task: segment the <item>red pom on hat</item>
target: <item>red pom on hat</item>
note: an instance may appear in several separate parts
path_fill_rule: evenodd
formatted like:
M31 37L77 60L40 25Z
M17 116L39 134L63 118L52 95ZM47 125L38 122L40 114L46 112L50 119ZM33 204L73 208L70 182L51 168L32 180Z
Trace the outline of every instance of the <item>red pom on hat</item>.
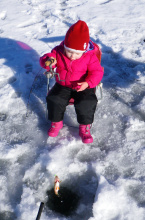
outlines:
M87 25L84 21L79 20L79 21L72 25L68 30L65 37L64 44L65 48L68 49L69 49L75 52L80 52L80 53L85 51L87 49L90 37L89 36L89 29Z

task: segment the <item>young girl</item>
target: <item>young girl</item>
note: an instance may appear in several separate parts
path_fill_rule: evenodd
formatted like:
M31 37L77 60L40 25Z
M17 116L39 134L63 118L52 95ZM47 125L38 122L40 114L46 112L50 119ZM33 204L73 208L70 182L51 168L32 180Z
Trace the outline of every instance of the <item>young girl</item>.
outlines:
M56 72L59 73L60 79L56 75L56 83L51 90L47 96L48 119L51 121L51 126L48 131L48 135L52 137L56 137L63 126L63 118L66 107L68 104L70 99L73 98L74 100L74 105L79 125L79 134L82 139L83 143L93 143L93 138L90 133L90 126L93 122L97 103L97 99L94 88L98 85L101 80L103 76L103 70L94 52L94 48L93 44L90 40L89 34L89 30L87 24L83 21L79 20L79 21L72 25L67 32L64 41L60 45L55 47L51 52L44 55L40 58L40 65L45 68L49 70L49 66L47 66L47 60L51 58L55 58L54 66L52 67L57 67Z

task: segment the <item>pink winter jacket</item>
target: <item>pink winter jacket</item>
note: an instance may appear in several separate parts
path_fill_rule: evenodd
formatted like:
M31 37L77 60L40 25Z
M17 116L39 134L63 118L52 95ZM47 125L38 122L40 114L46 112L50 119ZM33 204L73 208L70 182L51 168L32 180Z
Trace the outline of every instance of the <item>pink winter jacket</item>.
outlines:
M103 76L103 69L100 64L98 59L94 52L94 49L86 52L82 55L82 57L76 60L71 61L70 59L66 57L64 50L64 45L63 41L60 45L55 47L51 52L51 53L44 54L40 59L40 65L44 68L48 70L49 70L49 67L45 66L45 62L47 61L49 57L53 57L56 58L57 62L56 67L56 72L59 73L60 79L60 81L57 75L56 78L56 82L62 85L73 89L77 89L81 87L77 85L77 83L82 82L87 82L89 86L88 88L93 88L97 86L101 80Z

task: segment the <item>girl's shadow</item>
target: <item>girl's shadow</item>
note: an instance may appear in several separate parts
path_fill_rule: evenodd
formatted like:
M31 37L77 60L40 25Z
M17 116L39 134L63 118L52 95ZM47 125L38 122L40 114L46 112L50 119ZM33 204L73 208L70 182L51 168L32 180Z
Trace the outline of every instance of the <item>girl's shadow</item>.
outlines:
M3 81L0 85L0 87L9 84L14 88L16 97L21 97L24 102L26 106L26 113L31 113L32 111L38 115L39 117L38 116L39 125L42 124L42 119L46 121L45 116L45 109L43 105L45 103L46 91L46 78L43 74L42 75L43 71L40 67L39 62L39 55L33 48L26 44L22 42L13 40L11 39L4 38L0 38L0 60L1 58L0 64L2 67L6 66L7 74L6 76L7 80L3 80ZM37 74L39 75L35 81L33 80L35 79ZM9 74L9 69L10 69L10 73ZM10 74L10 77L7 76ZM31 95L30 93L31 90Z

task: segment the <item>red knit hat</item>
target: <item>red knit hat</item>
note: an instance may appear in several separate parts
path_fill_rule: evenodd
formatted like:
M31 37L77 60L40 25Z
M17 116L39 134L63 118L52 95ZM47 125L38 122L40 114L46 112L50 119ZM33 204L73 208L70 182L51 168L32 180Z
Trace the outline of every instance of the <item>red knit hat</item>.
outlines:
M69 28L66 34L64 42L64 46L65 48L78 53L80 52L81 53L85 51L87 49L89 41L89 30L87 24L83 21L79 20Z

